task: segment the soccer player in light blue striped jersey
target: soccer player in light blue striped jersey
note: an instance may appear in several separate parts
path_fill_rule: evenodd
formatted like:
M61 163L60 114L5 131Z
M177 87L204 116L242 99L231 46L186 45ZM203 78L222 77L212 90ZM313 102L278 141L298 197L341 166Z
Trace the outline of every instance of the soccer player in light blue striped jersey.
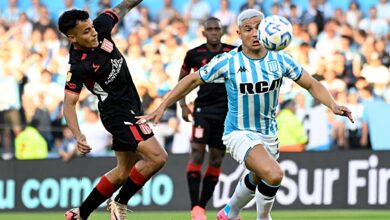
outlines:
M169 95L153 113L140 117L139 122L149 120L157 124L167 107L179 100L199 85L222 80L225 84L228 96L228 111L225 121L225 128L223 140L232 157L250 171L239 182L232 197L228 203L217 215L218 220L239 219L239 211L256 195L257 220L271 220L270 213L276 193L279 188L284 174L277 160L279 155L278 148L278 131L275 114L278 102L279 90L282 83L283 77L288 77L310 92L313 97L332 110L334 114L348 117L352 121L351 113L349 109L343 106L339 106L328 91L318 81L313 78L289 55L285 52L268 51L260 43L258 39L258 26L264 16L261 12L253 9L248 9L240 13L237 19L239 28L237 32L242 41L242 45L228 52L216 56L196 73L189 75L182 79Z

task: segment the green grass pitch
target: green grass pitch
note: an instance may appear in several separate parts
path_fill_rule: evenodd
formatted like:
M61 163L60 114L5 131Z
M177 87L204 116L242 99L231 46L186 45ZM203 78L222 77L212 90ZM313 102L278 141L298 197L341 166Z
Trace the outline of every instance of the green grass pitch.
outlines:
M301 211L295 210L297 211L273 211L272 214L273 220L390 220L390 211L382 210L352 210L348 211L344 210L326 210L316 211L318 210ZM127 220L140 220L138 219L147 220L189 220L190 216L189 212L182 211L146 212L137 212L137 211L128 214ZM55 212L38 212L24 213L0 212L0 219L3 220L64 220L63 213ZM105 212L97 212L92 214L89 219L94 220L109 220L109 215ZM256 212L251 210L244 210L241 216L243 220L252 220L256 219ZM213 220L216 219L216 211L208 211L207 214L209 220Z

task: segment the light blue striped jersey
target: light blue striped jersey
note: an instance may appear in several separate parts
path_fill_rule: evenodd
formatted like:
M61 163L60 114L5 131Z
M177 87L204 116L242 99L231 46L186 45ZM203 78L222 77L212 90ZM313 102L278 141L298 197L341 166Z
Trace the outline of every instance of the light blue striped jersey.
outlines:
M209 63L200 68L199 73L203 81L207 83L224 80L228 96L228 112L225 121L225 135L236 130L249 130L259 132L263 135L270 136L277 136L276 110L278 102L279 91L282 84L282 80L284 76L298 81L302 73L303 69L290 55L283 51L268 51L265 57L258 59L251 59L244 54L241 47L232 50L232 51L215 56Z

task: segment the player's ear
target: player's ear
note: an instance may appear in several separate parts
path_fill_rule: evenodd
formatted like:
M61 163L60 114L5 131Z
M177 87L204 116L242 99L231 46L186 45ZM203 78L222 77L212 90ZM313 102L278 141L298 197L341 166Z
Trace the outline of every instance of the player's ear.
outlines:
M67 34L66 36L71 43L75 43L76 41L76 39L75 35L71 34Z

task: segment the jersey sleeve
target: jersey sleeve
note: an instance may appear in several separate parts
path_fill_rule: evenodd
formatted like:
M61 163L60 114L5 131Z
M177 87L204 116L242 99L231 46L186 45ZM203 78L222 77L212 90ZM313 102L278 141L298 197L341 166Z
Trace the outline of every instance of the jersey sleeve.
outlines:
M210 62L203 66L199 69L199 73L202 80L207 83L223 81L224 80L224 76L228 71L228 53L224 53L222 54L216 55Z
M300 78L303 72L303 67L287 53L283 51L282 54L283 52L284 61L285 71L283 74L284 76L296 81Z
M182 72L185 72L187 76L189 74L194 65L193 63L193 59L190 57L192 57L190 51L187 52L185 57L181 68Z
M67 76L65 87L65 91L72 92L70 93L78 94L80 93L87 78L86 72L81 69L82 68L72 67L72 65L70 71L68 71Z
M103 34L110 34L112 30L115 25L119 20L119 16L113 11L110 9L103 11L94 21L93 21L95 29L98 33Z

